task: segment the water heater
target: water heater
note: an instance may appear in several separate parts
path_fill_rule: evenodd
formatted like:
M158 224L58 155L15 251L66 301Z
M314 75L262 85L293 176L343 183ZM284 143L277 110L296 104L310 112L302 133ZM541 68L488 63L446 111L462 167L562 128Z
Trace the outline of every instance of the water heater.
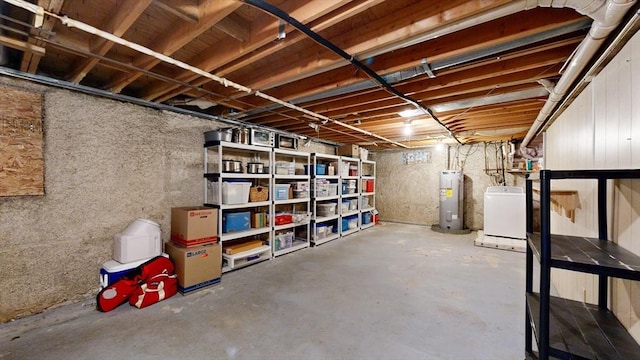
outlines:
M463 198L464 194L463 181L464 177L462 171L458 170L443 170L440 176L440 212L439 225L441 229L458 230L463 230Z

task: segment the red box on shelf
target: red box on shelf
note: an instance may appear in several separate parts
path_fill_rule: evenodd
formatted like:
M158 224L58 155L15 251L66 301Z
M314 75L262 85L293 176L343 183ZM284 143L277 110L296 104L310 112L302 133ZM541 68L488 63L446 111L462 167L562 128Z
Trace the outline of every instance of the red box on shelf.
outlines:
M292 214L276 214L275 217L275 225L282 225L289 224L293 222L293 218Z

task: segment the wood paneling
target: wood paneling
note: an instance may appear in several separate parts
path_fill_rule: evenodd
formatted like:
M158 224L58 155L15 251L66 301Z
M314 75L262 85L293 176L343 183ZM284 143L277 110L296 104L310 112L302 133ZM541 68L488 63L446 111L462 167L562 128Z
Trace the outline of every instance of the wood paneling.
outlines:
M632 64L640 62L640 34L638 32L547 131L545 155L546 166L553 169L568 168L638 168L640 155L638 145L640 138L640 106L633 99L640 98L640 74ZM634 180L610 182L609 210L609 232L612 239L636 254L640 254L640 181ZM611 295L610 306L621 322L629 329L636 340L640 341L640 283L631 281L612 279L611 284ZM573 227L555 215L552 220L552 231L598 236L594 226L597 222L595 209L597 205L595 184L578 181L561 185L571 187L579 191L580 207L576 213L576 223ZM553 277L555 286L563 296L579 299L586 294L587 301L596 301L597 282L596 277L569 272L556 272Z

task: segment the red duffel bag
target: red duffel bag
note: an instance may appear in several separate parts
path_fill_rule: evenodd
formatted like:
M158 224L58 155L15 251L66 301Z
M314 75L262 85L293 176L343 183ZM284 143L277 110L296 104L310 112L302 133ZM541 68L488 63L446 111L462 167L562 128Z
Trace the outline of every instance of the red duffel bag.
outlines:
M174 266L171 260L162 256L158 256L138 266L131 274L122 278L100 291L97 297L97 309L104 312L110 311L128 300L131 305L142 308L170 297L177 293L177 277Z

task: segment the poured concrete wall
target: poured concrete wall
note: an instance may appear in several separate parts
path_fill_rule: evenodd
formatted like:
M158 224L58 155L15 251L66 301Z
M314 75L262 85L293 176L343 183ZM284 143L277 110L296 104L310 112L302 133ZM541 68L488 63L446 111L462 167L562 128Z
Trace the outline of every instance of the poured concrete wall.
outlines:
M98 271L102 263L112 258L112 237L137 218L147 218L160 224L164 242L170 237L170 207L200 205L203 200L203 132L224 125L219 123L73 92L0 77L0 84L44 93L44 120L45 196L0 197L0 322L41 311L54 305L95 295L99 286ZM306 151L334 153L334 147L315 144Z
M430 161L421 163L403 164L403 153L412 150L396 151L379 151L371 154L372 159L376 161L376 207L379 211L381 220L427 225L439 224L439 191L440 171L448 169L462 169L464 176L464 227L476 230L483 228L484 193L487 187L498 185L495 178L485 173L485 168L489 169L488 174L496 174L495 155L495 145L489 143L486 150L484 144L462 146L457 149L453 147L438 149L434 147L419 150L430 151ZM524 177L506 173L506 181L508 186L524 186Z

